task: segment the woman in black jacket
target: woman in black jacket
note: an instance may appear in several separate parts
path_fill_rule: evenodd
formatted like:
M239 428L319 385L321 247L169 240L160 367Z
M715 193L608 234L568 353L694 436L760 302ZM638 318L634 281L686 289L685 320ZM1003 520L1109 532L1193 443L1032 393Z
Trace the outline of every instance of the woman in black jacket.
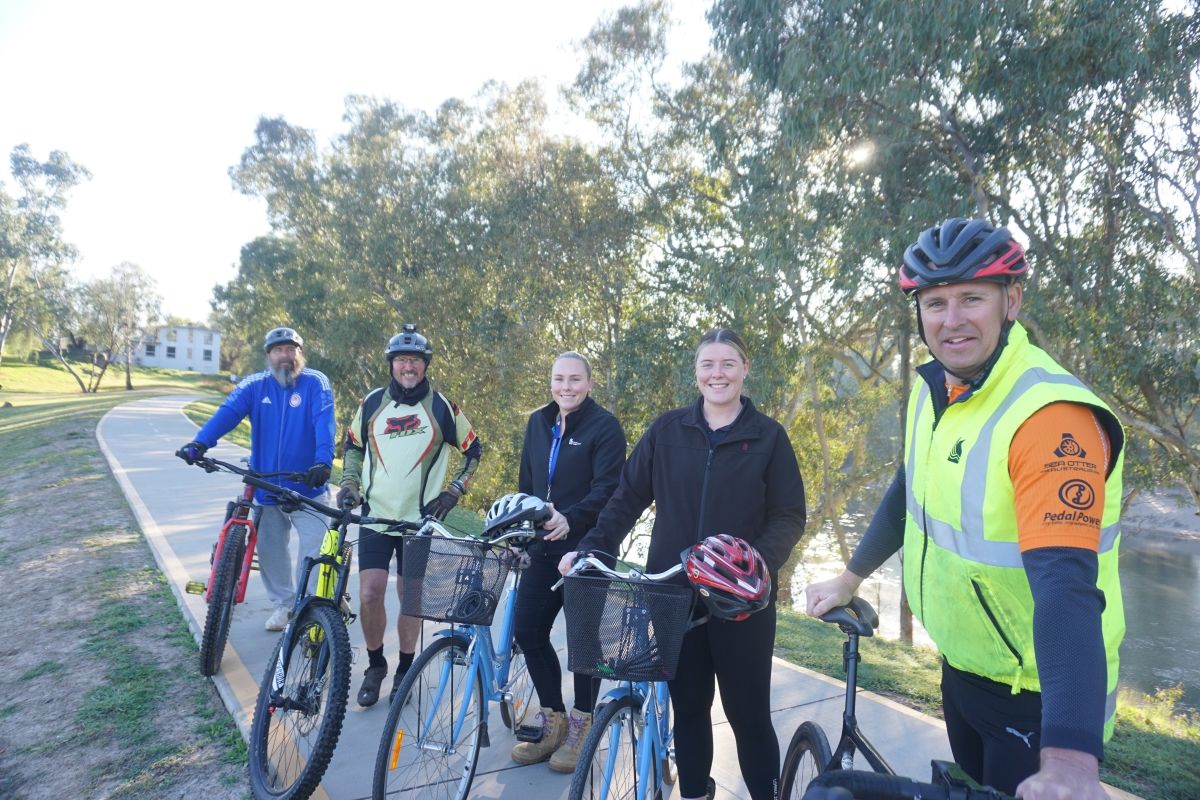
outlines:
M550 590L559 577L556 566L562 554L572 549L590 528L615 489L626 454L626 438L617 419L588 395L593 387L590 363L574 351L561 354L553 364L550 387L553 400L531 414L526 428L519 475L519 490L548 501L553 510L553 517L543 525L549 531L543 539L530 547L530 564L519 586L515 611L515 637L525 655L527 667L541 706L542 740L536 743L518 743L512 750L513 761L527 765L550 759L550 768L558 772L573 773L580 748L589 729L599 684L586 675L574 675L574 705L568 717L562 697L560 663L550 639L550 630L562 606L562 592Z
M803 483L790 441L783 426L758 411L740 391L750 368L745 345L735 332L720 328L702 336L695 358L695 379L701 396L693 405L665 413L653 422L636 446L622 472L618 488L576 550L613 553L646 508L653 502L656 509L647 562L648 571L662 571L678 563L682 551L712 534L730 534L746 540L762 554L776 588L778 571L803 533L806 514ZM741 622L712 619L685 635L676 677L669 683L675 718L675 742L682 799L712 797L710 774L713 755L711 711L715 683L719 683L723 707L733 731L743 778L754 800L772 800L778 793L779 745L770 719L770 680L776 616L774 587L769 606ZM570 551L559 563L560 572L567 573L577 554Z

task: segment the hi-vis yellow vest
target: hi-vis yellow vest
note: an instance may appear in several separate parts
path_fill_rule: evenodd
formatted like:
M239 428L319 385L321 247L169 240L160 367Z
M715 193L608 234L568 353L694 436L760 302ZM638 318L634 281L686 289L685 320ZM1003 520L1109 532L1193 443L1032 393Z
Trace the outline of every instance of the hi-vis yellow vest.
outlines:
M1010 331L1008 343L984 384L965 400L950 405L936 424L929 384L919 379L909 401L906 446L906 525L903 563L905 588L910 605L950 666L1012 686L1014 690L1041 691L1033 640L1033 600L1019 551L1013 487L1008 464L1010 442L1018 429L1035 411L1053 402L1066 401L1084 404L1110 417L1115 430L1116 417L1096 395L1029 341L1026 331L1017 323ZM1102 627L1107 659L1107 698L1104 740L1112 736L1120 645L1126 628L1117 569L1123 458L1120 441L1113 441L1115 465L1106 479L1104 508L1081 508L1077 497L1068 494L1060 513L1099 516L1101 528L1098 585L1105 597Z

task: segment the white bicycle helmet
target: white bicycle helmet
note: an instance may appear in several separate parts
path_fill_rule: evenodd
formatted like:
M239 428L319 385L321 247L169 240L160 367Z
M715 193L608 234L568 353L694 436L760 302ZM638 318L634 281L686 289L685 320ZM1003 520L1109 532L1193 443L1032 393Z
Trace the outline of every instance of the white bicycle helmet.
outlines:
M544 501L534 496L523 493L513 493L501 497L492 504L485 517L485 533L491 536L494 532L525 522L533 524L544 521L551 516L551 511Z

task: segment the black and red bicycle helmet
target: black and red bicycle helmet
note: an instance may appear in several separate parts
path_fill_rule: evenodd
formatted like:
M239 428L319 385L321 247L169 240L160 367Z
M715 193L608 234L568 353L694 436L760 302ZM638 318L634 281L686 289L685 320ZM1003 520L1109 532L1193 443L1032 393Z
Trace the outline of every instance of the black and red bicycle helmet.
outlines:
M740 622L769 603L772 587L770 575L762 558L756 549L742 539L725 534L708 537L684 552L683 560L687 577L697 590L713 617Z
M994 226L982 219L951 218L922 232L916 241L906 249L899 272L900 289L908 295L930 286L945 285L977 280L987 280L1004 284L1011 283L1026 273L1028 268L1022 245L1015 240L1007 228Z

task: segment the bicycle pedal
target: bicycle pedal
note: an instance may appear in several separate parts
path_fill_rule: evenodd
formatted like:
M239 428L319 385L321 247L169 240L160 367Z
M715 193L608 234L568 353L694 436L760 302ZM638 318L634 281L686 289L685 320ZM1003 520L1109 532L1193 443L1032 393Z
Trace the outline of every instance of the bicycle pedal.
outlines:
M515 734L518 741L529 743L537 743L541 741L543 737L543 731L541 725L533 725L522 724L518 728Z
M188 581L185 585L185 592L189 594L202 595L206 592L206 587L205 583L197 581Z

